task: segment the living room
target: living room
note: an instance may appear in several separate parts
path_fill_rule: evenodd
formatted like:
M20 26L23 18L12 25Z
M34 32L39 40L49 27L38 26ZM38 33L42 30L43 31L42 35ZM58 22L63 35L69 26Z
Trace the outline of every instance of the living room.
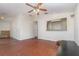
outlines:
M58 55L59 51L60 53L59 48L60 46L59 45L61 45L60 41L69 41L69 43L68 44L71 42L72 42L72 44L68 45L70 48L72 46L73 49L71 52L74 51L75 51L73 46L71 45L73 45L73 42L78 46L79 44L79 40L77 39L79 39L78 35L79 35L78 31L79 25L78 21L79 11L79 4L77 3L3 3L1 4L0 5L0 16L1 14L0 19L0 43L1 45L0 50L1 48L0 53L0 55L26 55L24 56L31 55L35 55L33 56L39 55L37 56L46 55ZM77 54L73 54L75 55L79 55L79 53ZM53 48L51 47L53 44ZM59 43L59 44L58 46L57 43ZM7 50L10 49L10 51ZM5 50L6 52L6 53L4 52ZM72 53L68 54L70 55ZM17 52L20 51L22 52ZM31 10L32 8L32 12ZM26 45L26 49L25 47ZM45 50L46 48L46 52ZM7 47L9 48L6 48ZM37 49L38 48L40 49ZM54 48L56 49L53 49Z

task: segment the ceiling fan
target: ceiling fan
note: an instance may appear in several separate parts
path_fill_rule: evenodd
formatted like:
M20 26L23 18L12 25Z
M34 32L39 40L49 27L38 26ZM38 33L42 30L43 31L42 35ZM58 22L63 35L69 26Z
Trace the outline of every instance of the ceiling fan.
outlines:
M25 4L33 8L32 10L28 11L28 13L30 13L34 11L34 13L35 11L38 16L40 11L44 11L46 15L47 13L47 9L41 8L41 7L43 3L38 3L36 4L38 5L34 6L28 3Z

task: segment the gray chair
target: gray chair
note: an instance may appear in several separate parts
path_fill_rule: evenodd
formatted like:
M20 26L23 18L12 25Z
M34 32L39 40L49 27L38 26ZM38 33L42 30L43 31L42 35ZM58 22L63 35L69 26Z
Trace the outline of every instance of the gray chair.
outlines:
M79 56L79 46L77 46L77 45L74 41L70 41L60 40L62 41L58 41L58 43L60 46L61 50L59 54L57 55L62 56Z

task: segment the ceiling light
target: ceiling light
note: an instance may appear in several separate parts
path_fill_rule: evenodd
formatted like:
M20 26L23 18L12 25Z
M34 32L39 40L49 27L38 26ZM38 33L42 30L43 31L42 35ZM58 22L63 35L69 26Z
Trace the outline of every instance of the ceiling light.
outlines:
M34 9L33 11L37 13L39 12L39 9Z
M4 19L4 17L2 16L0 16L0 19Z

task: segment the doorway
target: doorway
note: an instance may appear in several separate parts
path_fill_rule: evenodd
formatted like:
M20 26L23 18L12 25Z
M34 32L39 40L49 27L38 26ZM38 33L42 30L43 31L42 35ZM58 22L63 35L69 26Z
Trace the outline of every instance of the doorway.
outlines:
M36 21L34 21L34 38L37 39L38 39L38 22Z

